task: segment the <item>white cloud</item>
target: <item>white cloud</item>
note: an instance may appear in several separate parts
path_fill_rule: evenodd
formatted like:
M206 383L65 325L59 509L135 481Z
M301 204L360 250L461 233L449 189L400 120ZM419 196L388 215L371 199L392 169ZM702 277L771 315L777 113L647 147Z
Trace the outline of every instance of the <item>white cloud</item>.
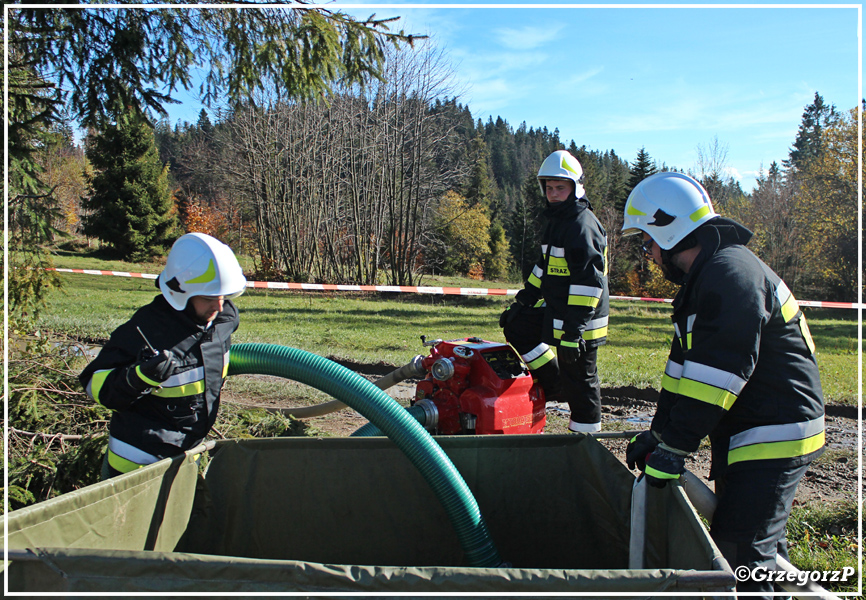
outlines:
M566 27L563 23L559 25L542 27L536 26L526 26L518 28L498 28L492 31L493 35L501 45L514 50L533 50L554 41L558 38L560 32Z

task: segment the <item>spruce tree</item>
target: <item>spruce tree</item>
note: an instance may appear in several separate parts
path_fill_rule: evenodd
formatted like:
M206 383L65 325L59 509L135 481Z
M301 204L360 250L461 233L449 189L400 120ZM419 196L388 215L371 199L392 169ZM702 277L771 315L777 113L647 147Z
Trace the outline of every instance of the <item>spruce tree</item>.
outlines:
M118 111L116 122L88 140L86 153L96 173L91 179L92 196L84 200L84 208L94 211L84 219L84 233L99 239L114 249L123 258L138 260L161 254L179 234L175 205L168 184L168 167L160 162L153 131L142 114L135 111Z
M785 167L796 171L803 169L807 162L820 156L822 149L822 138L825 130L831 128L840 120L840 116L836 109L835 105L826 105L822 96L816 92L812 103L805 108L795 141L789 153L789 158L783 161Z
M638 152L635 162L629 169L628 194L644 179L658 172L657 166L643 146Z

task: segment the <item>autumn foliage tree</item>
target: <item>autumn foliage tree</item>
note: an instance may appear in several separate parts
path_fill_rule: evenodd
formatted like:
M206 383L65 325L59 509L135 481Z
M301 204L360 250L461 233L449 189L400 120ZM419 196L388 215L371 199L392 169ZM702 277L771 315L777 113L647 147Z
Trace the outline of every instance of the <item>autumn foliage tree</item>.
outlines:
M828 300L851 301L856 299L858 264L857 232L858 156L858 118L856 108L824 128L820 137L820 147L811 158L800 163L797 178L798 209L797 216L808 235L804 236L798 251L803 253L807 267L804 274L808 286L813 293L819 293Z
M471 272L477 276L490 252L490 219L485 208L479 204L471 206L467 200L453 191L449 191L441 199L438 206L435 228L438 234L438 242L431 254L431 259L436 261L442 273L451 275L458 274L465 275Z

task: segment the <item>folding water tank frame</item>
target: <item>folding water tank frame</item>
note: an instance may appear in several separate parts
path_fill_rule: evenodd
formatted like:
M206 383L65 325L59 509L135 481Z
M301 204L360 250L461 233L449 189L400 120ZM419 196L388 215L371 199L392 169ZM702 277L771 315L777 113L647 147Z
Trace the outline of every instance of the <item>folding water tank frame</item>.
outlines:
M210 442L187 454L8 514L9 592L84 593L92 592L213 593L309 592L564 593L704 593L709 596L734 590L735 578L679 486L647 490L645 569L628 569L632 475L599 441L584 435L524 435L516 436L447 436L434 438L462 476L476 500L499 553L508 566L471 568L443 506L418 470L389 438L290 438ZM195 454L210 452L203 476L198 473Z

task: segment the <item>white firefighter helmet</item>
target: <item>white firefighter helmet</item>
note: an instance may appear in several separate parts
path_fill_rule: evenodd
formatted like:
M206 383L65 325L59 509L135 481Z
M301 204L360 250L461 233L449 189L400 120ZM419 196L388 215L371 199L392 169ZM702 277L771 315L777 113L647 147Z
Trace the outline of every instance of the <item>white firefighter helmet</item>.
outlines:
M200 233L189 233L180 237L174 244L168 256L166 266L158 278L159 288L170 305L177 310L184 310L190 297L197 296L223 296L227 298L233 298L242 294L246 286L246 279L234 254L229 247L211 236Z
M584 188L581 182L583 174L583 170L578 160L568 152L564 150L558 150L549 155L542 164L538 172L537 178L541 189L542 195L546 194L544 181L548 179L566 179L574 182L576 198L582 198L585 194Z
M690 233L709 220L718 217L714 210L707 191L698 181L684 174L673 172L660 172L644 179L633 189L627 200L624 211L623 235L631 235L645 231L663 250L670 250Z

